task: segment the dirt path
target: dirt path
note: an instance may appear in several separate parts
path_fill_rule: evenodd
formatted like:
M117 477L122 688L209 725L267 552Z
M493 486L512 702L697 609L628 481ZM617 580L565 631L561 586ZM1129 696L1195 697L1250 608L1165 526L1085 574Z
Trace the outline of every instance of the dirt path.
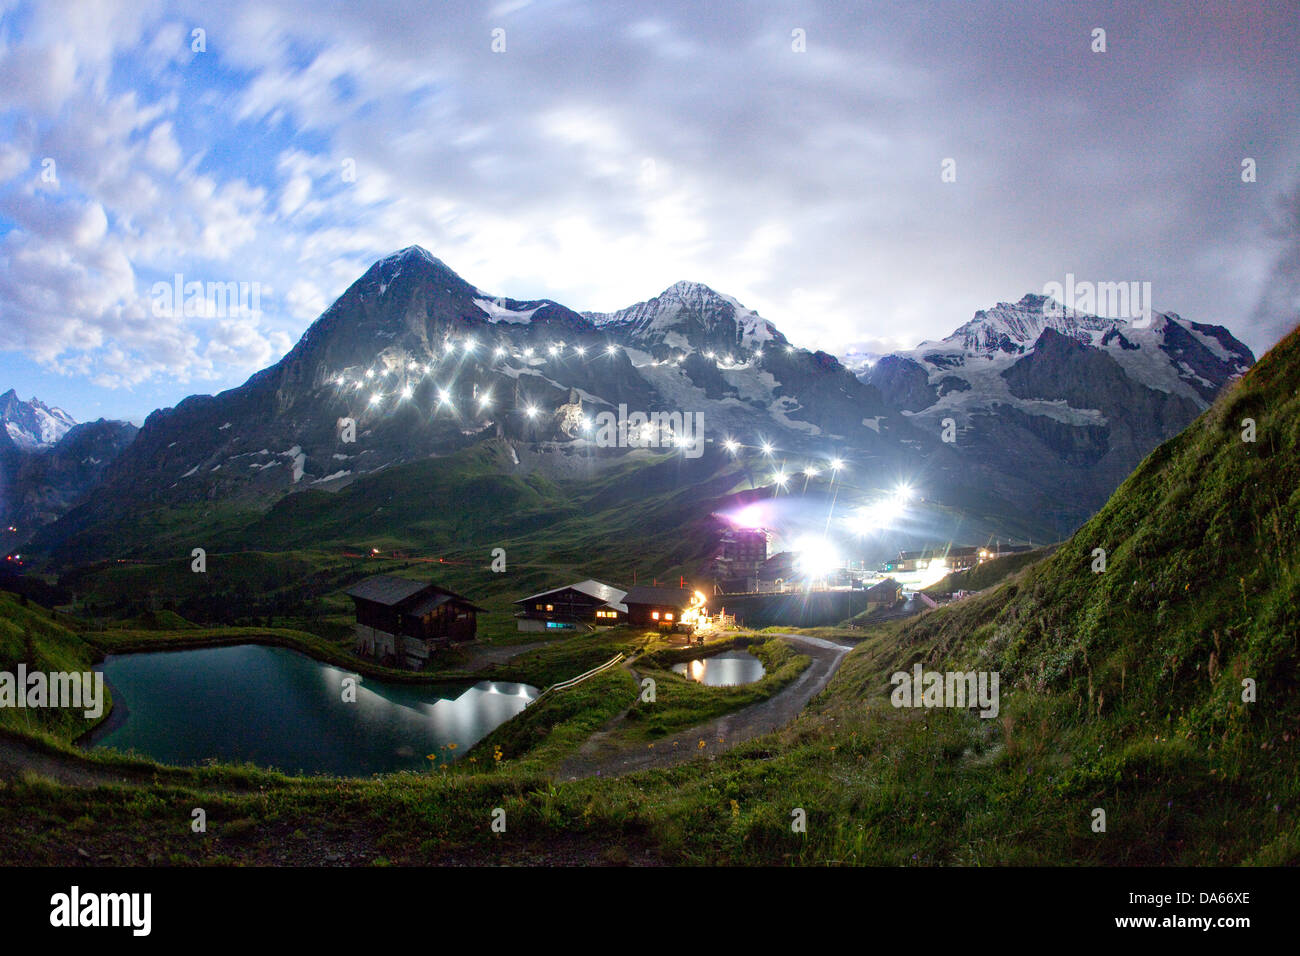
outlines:
M824 688L851 647L812 637L792 634L775 635L798 645L798 649L811 658L812 663L789 685L769 699L658 740L652 747L640 743L633 746L613 738L618 719L594 735L556 771L556 780L567 781L593 776L619 776L636 771L677 765L699 757L711 758L739 744L777 729L791 722L815 695Z
M472 650L473 657L466 668L467 673L475 674L489 666L504 663L518 656L533 650L547 646L551 642L542 641L528 643L499 646L486 645Z

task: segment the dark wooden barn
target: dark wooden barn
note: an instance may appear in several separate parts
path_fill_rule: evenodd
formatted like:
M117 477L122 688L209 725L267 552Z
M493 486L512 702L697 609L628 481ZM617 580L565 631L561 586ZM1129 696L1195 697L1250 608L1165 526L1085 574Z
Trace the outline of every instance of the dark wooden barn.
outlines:
M354 600L357 621L355 628L357 652L395 666L422 670L435 647L474 639L477 631L477 614L484 610L464 597L434 584L386 575L378 575L359 582L344 592Z
M690 589L665 587L635 586L624 596L623 603L627 606L628 623L634 626L674 630L679 626L684 612L692 605L694 592Z
M518 630L525 631L564 630L582 625L609 626L621 623L627 619L627 608L623 601L626 591L593 579L589 579L577 583L532 595L515 602Z

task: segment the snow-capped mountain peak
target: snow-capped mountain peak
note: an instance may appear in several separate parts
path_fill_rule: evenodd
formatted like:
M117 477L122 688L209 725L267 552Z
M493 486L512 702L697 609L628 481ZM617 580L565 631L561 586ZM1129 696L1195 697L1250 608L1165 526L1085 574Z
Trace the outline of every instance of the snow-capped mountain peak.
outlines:
M785 345L788 341L776 327L733 297L719 293L703 283L684 280L675 283L651 299L612 313L583 313L597 326L623 333L629 340L650 351L671 350L686 353L695 351L756 352L770 344Z
M15 390L11 389L0 397L0 422L11 440L21 448L32 449L52 446L77 424L76 420L62 409L48 406L35 397L25 402L19 399Z
M1106 332L1113 326L1126 324L1121 320L1098 317L1064 307L1047 296L1033 293L1024 295L1017 303L1000 302L991 309L977 311L973 318L944 339L946 343L958 344L967 351L1020 353L1032 346L1045 329L1050 328L1086 344L1092 340L1091 332Z

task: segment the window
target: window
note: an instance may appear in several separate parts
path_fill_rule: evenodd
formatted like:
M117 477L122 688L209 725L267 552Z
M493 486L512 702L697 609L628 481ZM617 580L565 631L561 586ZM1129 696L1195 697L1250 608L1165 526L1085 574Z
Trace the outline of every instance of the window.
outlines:
M539 611L543 609L543 605L539 603L535 605L535 609Z
M554 611L554 605L550 604L547 604L545 608L546 611L550 612Z
M660 618L660 614L657 610L651 613L652 619L658 621Z
M666 613L664 616L665 620L669 621L673 620L673 614L671 613Z

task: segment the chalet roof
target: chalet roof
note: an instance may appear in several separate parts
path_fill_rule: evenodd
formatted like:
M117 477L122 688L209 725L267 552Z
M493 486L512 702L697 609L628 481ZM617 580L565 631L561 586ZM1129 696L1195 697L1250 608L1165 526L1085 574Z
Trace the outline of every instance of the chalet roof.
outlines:
M376 575L363 580L344 591L347 596L385 606L395 606L431 587L429 583L388 575Z
M409 604L413 606L402 608L405 613L422 615L442 604L451 601L462 603L478 611L483 611L466 598L438 585L389 575L376 575L361 581L346 590L345 594L359 600L394 608ZM412 604L414 598L419 600Z
M624 597L624 604L671 606L683 608L688 607L692 602L694 592L690 589L664 587L634 586Z
M591 578L577 583L554 588L513 602L519 604L535 601L566 590L574 590L607 604L619 611L626 612L626 605L621 603L628 592Z
M882 593L897 592L901 587L900 583L896 580L892 578L887 578L867 588L865 592L869 593L878 591Z

